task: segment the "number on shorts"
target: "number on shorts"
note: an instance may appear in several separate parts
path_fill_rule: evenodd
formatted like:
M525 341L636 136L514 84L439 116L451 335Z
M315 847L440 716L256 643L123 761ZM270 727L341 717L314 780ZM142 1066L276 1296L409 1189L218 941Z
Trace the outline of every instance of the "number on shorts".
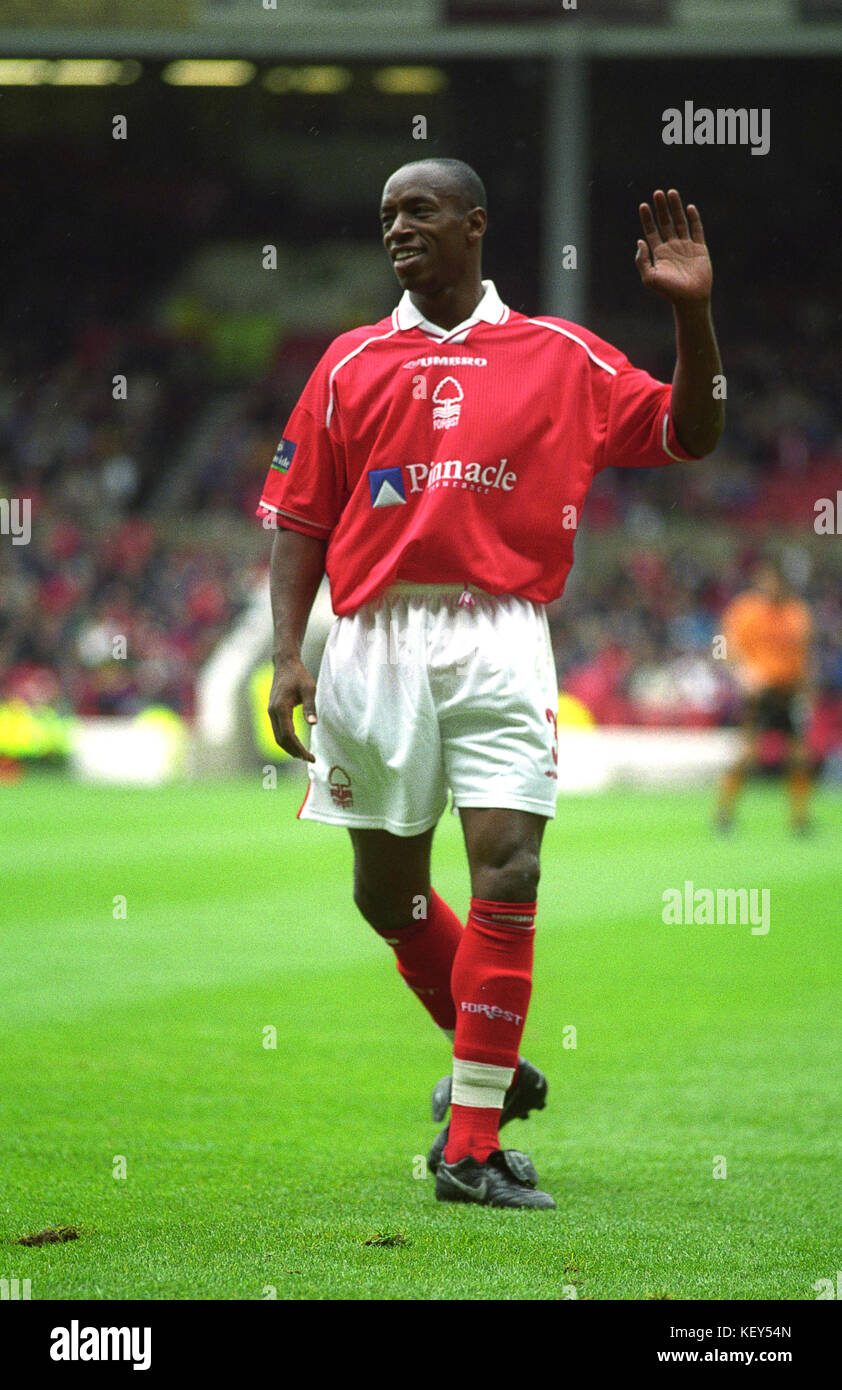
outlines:
M548 707L545 712L547 721L551 723L553 727L553 736L552 756L554 764L558 765L558 744L557 721L557 713Z

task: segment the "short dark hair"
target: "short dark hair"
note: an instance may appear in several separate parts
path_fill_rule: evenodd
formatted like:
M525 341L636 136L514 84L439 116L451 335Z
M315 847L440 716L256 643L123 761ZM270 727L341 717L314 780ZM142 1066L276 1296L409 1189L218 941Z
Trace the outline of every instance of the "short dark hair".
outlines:
M462 160L435 156L429 156L425 158L412 161L401 168L409 168L424 165L431 165L443 169L457 192L466 212L478 206L487 211L487 197L484 184L474 169Z

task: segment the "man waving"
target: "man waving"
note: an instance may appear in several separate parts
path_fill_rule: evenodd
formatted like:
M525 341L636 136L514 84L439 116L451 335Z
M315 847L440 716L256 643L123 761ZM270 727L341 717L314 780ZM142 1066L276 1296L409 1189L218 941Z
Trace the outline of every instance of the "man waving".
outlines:
M713 391L721 366L710 315L711 267L698 212L673 190L643 205L636 263L644 285L670 300L675 314L677 359L672 385L658 382L588 330L549 315L528 316L509 309L480 269L487 218L485 191L477 173L458 160L432 159L406 164L387 179L380 206L383 241L404 294L389 318L338 336L321 359L291 416L267 478L258 514L276 527L271 564L275 677L268 709L279 746L309 764L309 786L299 816L347 827L354 849L354 899L361 913L395 953L398 970L437 1024L453 1039L452 1075L434 1089L434 1115L451 1120L430 1151L438 1200L552 1209L527 1155L499 1147L499 1126L544 1105L547 1079L519 1053L530 997L541 841L556 802L558 689L544 606L562 594L587 491L604 466L650 466L701 457L714 449L723 427L723 407ZM471 880L471 910L464 926L430 884L431 843L449 794L461 819ZM326 568L335 614L316 689L299 656L311 603ZM310 752L296 738L291 713L299 702L313 730Z

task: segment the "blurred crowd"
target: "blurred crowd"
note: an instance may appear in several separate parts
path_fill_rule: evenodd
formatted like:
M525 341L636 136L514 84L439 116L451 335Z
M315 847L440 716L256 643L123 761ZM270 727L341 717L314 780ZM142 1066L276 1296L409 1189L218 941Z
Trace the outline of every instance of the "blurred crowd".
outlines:
M179 538L171 526L146 516L144 507L213 386L202 370L202 353L183 341L147 329L94 324L80 334L72 352L49 368L11 368L4 374L0 412L0 495L25 499L31 507L31 541L16 545L6 536L0 549L0 699L18 698L85 714L131 714L160 703L189 716L193 706L196 672L238 612L254 575L239 573L223 550Z
M551 628L561 687L585 704L598 723L661 726L710 726L736 723L740 715L740 695L727 662L721 622L724 609L734 595L750 586L757 562L769 552L762 532L753 539L727 537L728 548L701 551L693 544L698 532L688 530L681 541L673 537L663 548L638 542L624 547L619 557L597 569L585 563L574 576L562 601L550 607ZM810 606L815 638L810 683L810 743L815 754L822 757L842 742L842 589L836 557L820 559L796 538L778 544L775 552L796 591ZM707 535L708 542L719 539L715 530Z
M88 485L78 507L34 495L32 543L0 550L0 699L20 699L86 715L133 715L152 705L164 705L188 717L193 711L196 674L239 611L257 571L238 572L222 548L165 537L154 523L133 515L103 523L96 510L97 489Z
M130 714L156 703L191 716L198 668L237 616L266 560L268 545L252 514L283 424L312 367L333 334L286 336L268 348L260 372L223 376L198 318L164 325L89 320L57 360L5 361L0 399L0 496L31 499L32 543L0 543L0 700L14 696L86 714ZM842 441L833 395L839 367L824 344L822 310L804 301L791 333L764 338L760 324L727 344L729 367L728 427L717 453L705 463L658 470L606 470L594 485L576 547L580 557L563 600L551 607L551 626L562 685L604 723L726 723L736 716L735 691L725 663L711 656L723 606L747 582L753 562L771 544L812 609L816 630L817 730L833 728L842 695L842 610L838 540L814 533L814 499L836 496ZM253 534L252 560L245 565L219 536L219 522ZM198 540L181 534L180 518L216 523ZM808 342L814 367L806 385L796 360ZM791 301L784 296L766 311L781 315ZM644 364L662 376L669 363L653 360Z

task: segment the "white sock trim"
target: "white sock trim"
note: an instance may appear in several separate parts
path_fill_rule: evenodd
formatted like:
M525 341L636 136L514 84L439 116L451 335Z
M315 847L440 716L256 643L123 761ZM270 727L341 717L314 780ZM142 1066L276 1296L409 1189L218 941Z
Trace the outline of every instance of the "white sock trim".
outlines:
M453 1065L452 1103L471 1108L491 1108L502 1109L506 1092L514 1077L514 1068L463 1060L454 1056Z

